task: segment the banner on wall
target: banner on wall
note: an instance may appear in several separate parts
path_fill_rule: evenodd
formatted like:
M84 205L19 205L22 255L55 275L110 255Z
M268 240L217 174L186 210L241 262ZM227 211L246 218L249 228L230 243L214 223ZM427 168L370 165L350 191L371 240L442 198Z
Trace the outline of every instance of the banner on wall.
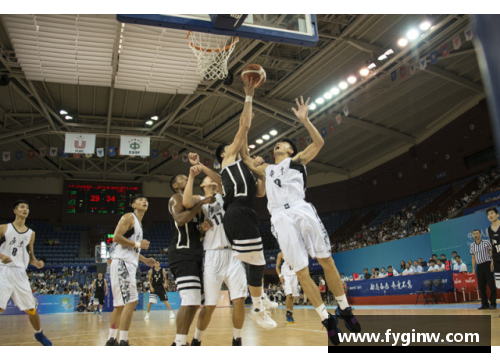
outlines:
M180 304L181 302L180 297L178 292L167 292L168 302L173 310L176 310L180 308ZM139 298L143 304L140 308L139 306L135 309L141 310L139 309L147 310L150 298L150 293L143 293L141 298L140 296ZM157 303L152 304L151 310L167 310L166 305L157 298Z
M485 212L488 208L493 207L500 208L500 200L496 200L489 203L484 204L480 205L470 208L464 210L462 214L467 215L478 213L483 213L485 216Z
M94 154L95 150L95 146L96 134L66 133L65 136L65 144L64 148L66 153L83 154Z

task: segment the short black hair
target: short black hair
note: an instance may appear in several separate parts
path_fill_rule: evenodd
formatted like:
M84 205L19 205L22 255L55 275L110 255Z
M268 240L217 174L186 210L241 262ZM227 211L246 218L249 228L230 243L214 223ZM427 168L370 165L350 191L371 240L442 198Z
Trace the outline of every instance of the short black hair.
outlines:
M435 255L437 258L437 255L435 254L431 255L434 257Z
M498 210L496 209L498 208L493 207L489 207L491 208L486 209L486 215L491 211L492 211L496 214L499 214Z
M453 253L458 254L455 250L454 252L453 250L452 255Z
M222 158L221 154L225 152L225 147L229 145L229 143L227 142L222 142L217 148L215 154L216 157L218 162L222 165L223 158Z
M13 210L15 210L19 204L27 204L29 208L29 203L25 200L17 200L13 205Z
M474 229L473 232L478 231L480 233L482 232L478 229Z
M430 263L434 262L435 263L437 262L433 259L432 260L431 258Z
M462 258L458 255L456 255L455 258L460 258L460 259Z
M293 150L291 157L295 156L298 152L297 148L295 144L292 140L287 138L284 138L279 141L280 142L284 142L288 143Z
M388 268L393 268L392 265L389 265Z
M132 205L136 200L141 198L145 198L147 199L144 195L140 194L135 194L137 195L132 196L130 200L130 206L132 206Z
M178 175L173 176L170 181L170 186L171 190L175 193L177 193L177 190L175 190L174 186L173 186L177 179L181 174L176 174Z
M379 271L379 268L375 268L375 271Z
M446 258L446 255L445 254L441 254L441 256L445 256Z

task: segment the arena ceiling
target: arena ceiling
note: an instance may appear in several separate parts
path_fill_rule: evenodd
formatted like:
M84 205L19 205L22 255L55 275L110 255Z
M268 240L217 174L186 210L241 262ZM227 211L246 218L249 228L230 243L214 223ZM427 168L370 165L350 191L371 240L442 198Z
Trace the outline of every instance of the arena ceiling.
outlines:
M64 158L60 156L65 132L97 133L96 147L119 146L120 134L151 136L151 149L201 153L201 157L215 159L214 152L220 141L231 141L236 132L244 98L239 74L246 64L260 63L267 72L267 83L257 90L254 99L255 116L249 135L250 143L272 129L278 129L280 135L298 139L307 135L290 110L296 97L304 94L314 100L390 48L396 51L386 62L380 63L372 75L358 82L311 114L311 119L318 129L327 128L324 147L307 171L318 179L342 180L359 175L407 151L474 106L485 96L473 43L464 39L464 31L471 23L468 15L440 15L433 18L434 28L417 45L401 49L394 47L398 38L424 19L425 15L347 15L319 14L318 21L320 40L313 48L246 39L240 41L229 61L230 72L236 75L230 86L221 81L204 81L195 73L196 61L185 39L187 32L119 23L113 15L0 15L0 75L7 74L10 80L8 85L0 87L0 151L25 151L23 159L0 163L1 177L43 176L54 175L68 179L134 181L168 181L172 175L188 171L181 158L159 158L118 157ZM59 156L27 158L26 150L59 147ZM420 71L417 61L434 50L438 50L437 62ZM253 149L253 154L270 155L275 139ZM457 51L453 49L450 39L461 33L462 45ZM338 125L334 118L347 106L350 114ZM145 128L144 121L155 115L160 119L150 128ZM439 49L447 41L452 51L445 58ZM74 118L68 121L58 113L63 108ZM409 64L417 65L415 73L410 75ZM406 76L401 78L402 66L406 66Z

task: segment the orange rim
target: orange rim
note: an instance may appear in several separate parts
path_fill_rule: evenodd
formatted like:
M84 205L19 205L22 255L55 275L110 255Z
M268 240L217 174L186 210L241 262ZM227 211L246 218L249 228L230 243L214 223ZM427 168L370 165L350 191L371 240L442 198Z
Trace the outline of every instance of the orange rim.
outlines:
M226 51L230 49L235 43L239 41L239 37L235 37L235 40L229 45L223 48L213 49L208 48L208 49L201 48L193 44L190 39L190 35L192 32L193 31L188 31L187 38L189 43L191 47L197 49L195 50L206 52L217 52Z

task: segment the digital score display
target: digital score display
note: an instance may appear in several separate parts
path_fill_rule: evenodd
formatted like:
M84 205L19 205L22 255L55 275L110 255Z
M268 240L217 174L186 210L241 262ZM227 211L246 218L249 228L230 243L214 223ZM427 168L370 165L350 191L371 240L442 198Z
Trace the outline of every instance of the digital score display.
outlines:
M140 185L129 185L93 183L91 182L86 183L68 182L66 188L66 214L113 214L122 215L131 210L130 206L130 200L132 196L141 193L141 189Z

